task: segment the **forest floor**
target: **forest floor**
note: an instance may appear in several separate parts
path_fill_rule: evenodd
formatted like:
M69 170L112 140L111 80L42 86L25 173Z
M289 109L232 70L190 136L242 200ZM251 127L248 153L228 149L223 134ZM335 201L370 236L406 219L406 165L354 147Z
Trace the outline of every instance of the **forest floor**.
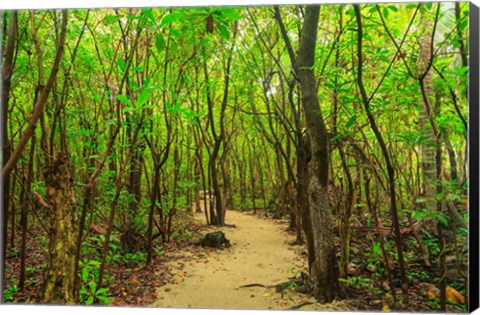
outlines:
M295 240L295 234L288 231L288 219L278 219L266 218L262 210L255 215L250 211L226 211L226 222L236 227L215 227L206 225L204 213L198 214L186 209L177 213L171 239L163 242L157 238L155 257L151 264L144 263L146 255L142 252L135 254L121 254L118 234L114 234L106 272L106 284L110 301L115 306L149 306L156 307L279 310L297 309L304 310L340 310L344 311L361 310L393 310L392 295L383 268L383 260L371 250L375 239L375 231L366 227L353 228L350 247L352 254L348 272L348 278L341 281L343 297L329 304L320 304L308 295L297 292L301 285L296 286L295 280L301 279L301 273L306 271L307 252L304 245L292 245ZM31 233L27 234L27 256L25 289L20 291L18 284L20 265L20 233L16 233L14 245L7 251L5 275L6 284L5 303L39 304L38 295L42 287L42 271L46 266L48 247L48 236L38 227L32 227ZM408 266L410 311L419 310L428 311L440 309L436 285L439 272L435 263L428 269L417 259L408 259L418 252L414 236L405 229L404 240L406 245ZM228 248L217 249L196 245L204 234L216 230L222 230L232 246ZM97 232L89 230L84 251L91 254L82 261L98 264L100 259L98 253L103 243ZM450 264L447 284L463 294L465 287L454 266ZM82 288L88 288L89 283L95 281L99 270L84 263L82 275L87 267L87 283L82 284ZM447 310L453 312L465 312L465 304L461 296L461 303L448 303ZM402 294L399 283L395 283L396 296L400 299ZM340 253L339 238L336 234L335 239L336 250ZM393 236L385 234L386 239L393 244ZM87 294L80 303L86 305ZM276 290L282 284L283 291ZM394 271L398 278L397 265Z
M303 247L290 245L295 240L295 236L286 232L286 222L269 220L243 212L233 211L227 211L226 222L236 227L223 227L218 229L225 233L226 238L230 240L231 247L217 250L205 247L202 251L192 250L188 246L175 254L183 259L172 260L169 264L174 275L173 282L158 289L157 294L158 300L151 306L164 307L189 308L205 308L275 310L289 309L307 303L312 303L301 307L302 310L351 310L353 306L348 306L345 302L335 301L329 304L317 304L313 298L295 291L292 283L292 288L287 288L278 293L274 285L287 282L299 275L306 267ZM195 214L195 221L205 223L204 213ZM260 284L266 287L256 286L241 287L249 284ZM209 228L210 231L218 228Z

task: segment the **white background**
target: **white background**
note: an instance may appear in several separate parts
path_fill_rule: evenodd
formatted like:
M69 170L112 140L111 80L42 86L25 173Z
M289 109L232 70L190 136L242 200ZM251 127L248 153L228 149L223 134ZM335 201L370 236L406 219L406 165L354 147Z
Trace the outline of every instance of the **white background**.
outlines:
M332 1L312 0L308 1L302 0L227 0L192 0L188 1L182 0L73 0L52 0L48 1L42 0L0 0L0 9L20 9L43 8L92 8L121 7L189 6L212 5L243 5L250 4L255 5L305 3L352 3L352 1L346 0L336 0ZM79 315L83 314L100 315L106 315L105 313L117 315L171 315L186 314L205 315L209 314L248 315L254 315L293 314L298 315L307 312L293 311L286 312L262 311L234 311L212 310L181 310L146 308L84 307L40 306L22 306L0 305L0 315L32 314L39 315L62 315L66 314ZM424 0L414 1L376 0L371 2L429 2ZM348 314L350 313L336 312L326 314L339 315ZM473 0L472 2L480 7L480 0ZM480 311L476 311L475 314L480 315ZM473 268L479 268L479 266L470 266ZM367 2L365 1L353 1L356 2Z

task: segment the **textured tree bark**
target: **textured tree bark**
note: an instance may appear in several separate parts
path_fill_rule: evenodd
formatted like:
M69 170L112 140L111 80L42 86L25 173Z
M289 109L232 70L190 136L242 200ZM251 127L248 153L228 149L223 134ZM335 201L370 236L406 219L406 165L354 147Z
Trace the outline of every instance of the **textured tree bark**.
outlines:
M306 6L304 25L300 43L298 63L298 76L300 83L302 95L302 102L305 114L310 141L311 158L309 165L308 197L313 235L313 239L315 255L312 267L310 271L314 295L321 302L331 302L338 293L339 288L338 277L338 267L335 254L333 220L328 200L327 188L328 180L328 161L329 157L328 144L328 135L325 123L322 116L317 94L316 82L313 71L318 23L320 7L316 5Z
M194 174L195 188L195 198L194 196L195 202L195 211L196 213L200 213L202 212L201 205L200 193L201 183L200 184L201 178L201 169L202 157L201 146L200 141L197 141L197 137L195 137L195 139L197 143L196 147L195 162Z
M44 275L43 288L40 299L43 303L52 304L72 304L76 303L74 285L75 255L77 231L77 226L75 194L70 170L68 164L69 162L66 153L59 152L54 162L50 165L45 173L45 177L47 196L47 201L49 205L50 231L49 256L47 269Z
M304 231L308 255L308 264L309 270L311 270L315 256L315 247L314 247L312 223L310 215L308 197L308 163L310 159L310 152L309 154L310 143L306 134L305 137L299 136L297 156L297 175L298 179L297 188L297 205L301 214L303 231Z
M1 74L3 79L2 84L1 99L2 109L0 121L2 132L2 167L4 168L10 158L10 154L11 150L8 135L8 107L11 83L11 76L13 72L13 58L15 49L15 45L17 33L17 13L14 11L11 12L7 35L7 40L8 40L5 52L5 60ZM0 185L2 193L2 199L3 206L2 211L2 220L0 244L2 253L2 257L6 257L7 231L7 227L10 196L10 178L9 173L3 173L2 183ZM0 285L0 301L2 301L3 293L3 281ZM2 267L0 270L5 271L5 258L0 263Z
M436 180L436 167L435 163L436 145L436 136L433 129L430 124L430 117L426 106L421 96L420 98L421 108L419 116L419 122L420 132L426 140L420 144L421 156L421 164L423 176L423 185L424 195L426 199L425 208L429 210L433 210L436 209L436 202L435 198L436 194L436 188L434 184ZM431 69L427 71L428 66L430 62L431 54L432 35L431 32L427 32L421 39L421 50L417 66L419 75L420 74L426 73L423 79L425 93L429 99L430 104L434 104L431 101L434 94L433 91L433 75ZM431 30L433 25L432 22L428 22L426 28Z
M31 208L27 201L27 198L21 198L21 219L22 233L21 240L20 263L19 288L23 291L25 287L25 283L26 277L25 273L26 269L26 260L27 240L28 218L28 210ZM28 194L30 191L33 178L34 174L34 158L36 139L34 134L30 144L30 150L29 155L27 175L25 186L22 190L22 195Z

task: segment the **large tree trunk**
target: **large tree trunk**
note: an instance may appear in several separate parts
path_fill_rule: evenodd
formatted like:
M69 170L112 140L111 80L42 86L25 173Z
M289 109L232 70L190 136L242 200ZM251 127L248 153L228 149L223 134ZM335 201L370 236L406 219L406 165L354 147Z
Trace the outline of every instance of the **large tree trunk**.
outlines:
M311 158L309 153L310 143L306 134L304 139L301 135L298 137L297 160L297 176L298 180L297 185L297 205L301 214L303 231L304 231L308 255L308 266L311 271L315 257L315 251L313 237L313 232L308 200L308 162Z
M337 294L339 286L338 279L338 267L335 254L333 220L328 200L327 188L328 178L328 161L329 157L328 144L328 136L326 126L322 116L317 94L316 82L312 68L314 63L316 40L320 7L316 5L306 7L304 25L300 45L298 63L298 77L301 85L302 99L307 125L307 129L310 136L311 159L309 163L309 170L310 176L308 184L308 197L313 236L315 255L311 271L311 278L315 297L322 302L331 302Z
M75 254L77 233L75 205L76 207L74 188L72 185L73 180L68 165L69 162L66 154L60 152L45 174L45 178L49 208L49 216L51 221L50 232L49 257L48 264L44 277L43 288L41 295L41 302L51 304L75 304L75 299L74 286Z

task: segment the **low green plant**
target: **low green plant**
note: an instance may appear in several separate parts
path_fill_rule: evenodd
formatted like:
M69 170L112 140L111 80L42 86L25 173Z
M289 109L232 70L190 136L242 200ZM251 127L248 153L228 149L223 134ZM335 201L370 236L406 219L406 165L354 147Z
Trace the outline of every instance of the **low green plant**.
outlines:
M48 244L49 240L48 242L48 238L44 236L40 236L40 241L43 248L47 248Z
M338 279L342 282L346 283L346 285L352 288L357 289L365 289L369 291L372 295L380 295L384 292L373 285L372 284L372 279L368 278L358 277L360 276L356 276L349 278L345 279L345 278Z
M14 301L14 298L15 294L19 292L19 287L18 289L17 285L14 285L10 287L6 289L5 288L4 295L4 301L5 303L9 303Z
M380 257L382 253L381 248L381 244L378 242L374 241L372 245L372 251L373 255L375 258Z
M430 239L425 239L424 242L424 246L427 247L427 248L429 252L432 257L438 257L440 253L440 249L439 244L437 239L432 238Z
M142 263L146 262L147 258L147 254L145 253L126 253L122 258L123 262L127 263L128 264L135 264Z
M156 256L160 256L165 254L164 248L161 246L157 246L159 247L154 247L154 252Z
M99 271L100 261L91 260L85 263L81 262L80 264L81 270L81 278L83 283L80 289L80 302L86 305L90 305L97 300L103 304L107 305L111 303L109 296L110 296L108 288L98 288L97 286Z
M298 286L297 282L293 281L291 281L287 284L287 288L294 288Z
M429 275L424 271L412 271L407 273L407 278L409 282L413 282L411 281L416 280L420 282L430 282L431 280Z
M177 239L181 236L180 235L179 231L173 231L171 236L173 239Z
M439 310L440 308L440 300L439 298L436 298L429 300L429 305L432 310Z
M121 259L122 255L121 254L122 247L114 242L110 242L110 248L108 252L107 259L107 261L112 262L118 263Z
M345 283L346 285L351 287L355 289L360 289L362 288L369 287L372 281L370 278L365 278L357 276L352 276L354 277L346 278L341 278L339 279L340 281Z
M17 247L9 247L7 250L7 256L11 256L13 258L18 258L19 256L19 252Z
M25 272L26 270L26 275L28 276L32 276L37 273L39 273L42 269L42 267L40 266L36 266L32 267L26 267Z

